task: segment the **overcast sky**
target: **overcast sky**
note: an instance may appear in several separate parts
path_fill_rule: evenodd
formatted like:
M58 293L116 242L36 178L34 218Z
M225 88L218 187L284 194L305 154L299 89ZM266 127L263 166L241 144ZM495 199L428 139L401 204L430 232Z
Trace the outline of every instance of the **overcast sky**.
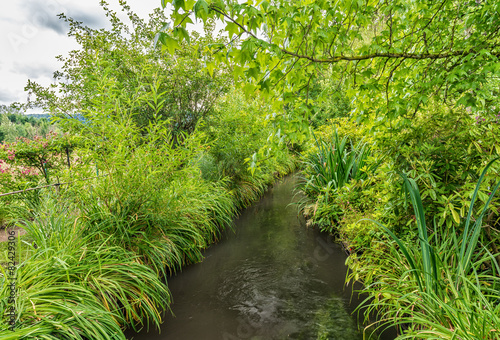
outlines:
M72 39L67 36L68 28L64 22L58 19L57 14L64 12L68 16L80 21L93 28L110 27L98 0L0 0L0 104L8 105L13 102L26 102L27 96L23 89L29 79L48 86L52 80L52 73L60 68L60 63L54 58L58 55L67 55L68 51L79 47ZM147 18L153 9L160 6L160 0L127 0L133 11L143 18ZM118 0L107 0L111 7L119 12Z

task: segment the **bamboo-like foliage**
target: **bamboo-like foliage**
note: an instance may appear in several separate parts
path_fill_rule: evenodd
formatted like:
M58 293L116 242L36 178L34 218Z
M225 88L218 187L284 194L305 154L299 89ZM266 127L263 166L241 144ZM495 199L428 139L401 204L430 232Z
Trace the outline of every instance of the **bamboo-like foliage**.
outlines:
M128 194L128 182L117 182L115 186L118 195L113 204L104 204L92 197L83 195L81 208L88 220L89 230L97 230L101 232L100 237L109 237L112 243L130 250L139 255L139 261L153 268L159 275L164 277L187 264L199 262L203 259L202 250L218 239L222 230L229 225L236 214L236 209L231 196L224 188L222 183L211 183L203 181L196 173L196 169L186 168L169 180L157 184L154 190L147 188L147 197L134 201L134 197ZM95 188L93 193L105 195L108 186L104 185Z
M282 155L284 159L267 161L263 174L253 177L245 169L240 176L229 177L213 174L205 176L194 160L206 147L201 136L185 134L180 138L173 138L167 122L159 117L164 103L158 95L156 87L145 86L137 89L134 96L124 95L108 70L92 82L95 93L89 100L94 104L84 108L85 122L67 119L66 123L78 131L85 142L85 148L80 151L87 162L72 173L81 179L97 175L89 181L76 181L53 197L42 198L37 206L19 208L26 218L22 225L28 232L27 237L34 242L23 247L23 261L17 270L18 282L16 296L17 322L15 332L4 331L7 327L7 315L0 314L0 338L29 339L124 339L122 328L138 328L160 325L161 311L169 308L170 296L165 281L169 274L190 263L200 262L203 258L203 250L219 238L223 229L231 225L238 209L257 199L278 173L289 171L294 166L287 152ZM155 120L139 128L134 122L136 109L145 103L154 111ZM9 292L6 283L6 272L0 274L0 311L7 309ZM241 159L240 170L245 168ZM254 149L261 146L257 142Z
M371 296L364 302L369 305L368 310L379 309L383 323L399 325L401 331L405 331L398 339L414 338L427 339L500 339L500 271L494 255L478 242L481 231L483 217L491 200L500 186L500 182L494 187L487 204L473 221L473 206L483 178L495 159L489 163L482 172L475 189L466 219L463 221L464 231L457 237L455 230L436 229L433 236L434 242L429 238L425 221L425 210L415 181L403 175L406 189L410 197L415 214L419 240L418 244L405 242L396 236L390 229L375 221L391 238L397 245L399 249L389 243L389 253L372 253L368 256L381 256L382 260L373 259L378 262L383 261L388 270L375 272L375 280L368 274L366 291ZM367 273L374 269L369 264L363 271Z

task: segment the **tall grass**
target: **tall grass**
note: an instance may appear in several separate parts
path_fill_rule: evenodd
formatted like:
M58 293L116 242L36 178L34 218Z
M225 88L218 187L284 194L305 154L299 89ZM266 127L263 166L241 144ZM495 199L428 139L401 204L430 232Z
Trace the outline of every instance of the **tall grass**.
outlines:
M316 150L304 156L302 175L296 188L305 194L299 203L299 208L308 219L308 224L314 224L319 226L321 230L331 232L342 214L343 207L337 204L336 196L351 182L355 186L350 186L348 190L358 191L370 174L375 172L380 163L371 157L372 151L370 145L362 141L353 145L350 137L344 136L341 140L336 129L329 142L317 139L313 134L316 145Z
M459 236L455 229L434 226L435 231L429 238L424 209L416 182L403 175L406 188L413 206L418 229L418 243L405 243L394 234L390 229L375 221L393 241L385 247L381 247L384 251L367 252L366 267L356 271L367 279L365 291L370 295L365 302L368 306L368 311L379 310L385 323L399 325L401 334L398 339L416 338L423 339L500 339L500 269L495 259L496 254L492 254L479 241L482 225L482 220L493 197L500 186L500 182L496 184L485 207L473 218L475 200L481 184L487 171L496 160L492 160L485 168L481 174L472 198L467 216L462 223L463 231Z
M214 140L221 141L210 155L218 155L219 164L211 169L226 169L224 173L203 173L194 158L208 148L203 134L194 133L179 139L173 138L168 121L159 117L160 105L156 93L146 93L143 86L137 89L136 96L124 96L106 70L95 82L95 95L82 111L86 123L75 120L63 120L67 127L75 129L85 146L80 151L83 163L66 174L74 184L61 191L59 196L45 199L25 216L25 228L34 244L25 244L27 259L19 266L17 307L19 315L16 333L6 333L6 315L0 315L1 337L32 339L123 339L122 327L139 328L160 323L160 310L169 308L170 296L163 281L171 273L186 265L203 259L202 250L219 239L223 229L231 225L238 209L257 199L272 181L276 172L285 171L290 158L286 149L281 160L269 159L261 176L250 177L243 159L263 146L268 133L249 116L238 107L238 117L228 110L226 116L233 123L229 126L226 119L214 129ZM146 101L157 114L148 126L138 127L133 112ZM4 271L1 276L0 305L2 311L7 305L8 290ZM101 176L91 181L72 181L93 176L98 169ZM250 123L241 125L242 116ZM25 203L21 210L30 208Z
M89 231L99 230L102 237L108 237L113 244L129 250L139 255L140 262L151 267L161 276L165 276L187 264L203 260L202 250L218 239L222 230L229 225L236 214L236 208L233 203L231 195L225 190L223 182L212 183L204 181L195 168L185 168L163 181L144 181L142 185L155 184L146 188L144 195L130 195L130 181L114 181L114 192L111 196L108 191L109 184L104 182L94 187L92 195L82 192L79 209L87 221Z
M67 196L45 197L34 220L23 225L33 243L24 244L27 259L18 267L18 291L16 307L19 314L15 332L1 331L0 338L25 339L124 339L122 329L126 327L138 328L160 325L161 311L169 307L170 296L164 280L168 274L186 265L203 259L202 250L219 238L222 230L229 225L236 214L239 200L227 188L226 180L211 182L204 181L196 168L186 167L178 170L162 181L152 175L143 179L142 185L155 183L155 187L133 193L133 189L140 188L139 182L134 183L124 174L117 178L112 175L92 182L92 190L72 190ZM9 292L6 283L6 272L1 275L0 308L6 310ZM264 189L265 176L248 185L258 192ZM0 322L1 329L7 329L7 315L2 315ZM242 192L242 197L255 198Z
M16 327L14 332L7 330L6 315L2 315L0 322L0 339L125 339L121 329L127 327L139 328L152 325L158 326L161 322L161 312L170 302L169 290L152 269L140 263L137 256L124 248L113 245L107 238L95 237L99 230L84 236L83 232L88 226L84 219L75 217L68 211L57 206L52 202L44 206L45 214L39 214L34 220L23 225L34 242L25 246L24 251L29 252L30 256L18 266L16 308L18 314ZM2 271L0 294L0 310L7 311L9 291L6 283L6 273Z
M273 182L276 178L292 172L296 168L295 160L291 157L286 160L266 165L267 169L265 169L252 175L249 173L242 178L238 179L238 181L231 184L230 192L234 199L235 204L239 209L243 209L259 199Z

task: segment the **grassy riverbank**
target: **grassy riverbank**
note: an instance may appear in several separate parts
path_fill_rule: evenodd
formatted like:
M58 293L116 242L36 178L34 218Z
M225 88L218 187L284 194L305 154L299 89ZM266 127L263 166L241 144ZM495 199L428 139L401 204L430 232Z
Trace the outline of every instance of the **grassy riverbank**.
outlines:
M499 125L493 116L484 124L464 111L437 109L417 115L414 119L412 128L397 124L385 125L370 121L360 125L347 119L337 119L318 128L316 137L304 159L303 181L301 187L308 197L301 207L311 223L336 235L351 253L348 263L352 271L349 280L361 281L369 298L364 302L369 311L377 311L380 316L380 327L395 325L400 333L399 339L500 339L500 294L500 255L498 249L500 238L498 219L498 187L499 179L498 140L492 138L492 133L498 133Z
M227 182L206 183L202 178L193 175L193 179L176 179L157 194L163 199L153 202L146 199L143 203L148 206L147 211L131 210L115 214L89 199L79 210L57 197L46 197L30 222L20 222L28 233L18 245L15 252L20 259L17 265L16 296L15 308L17 313L14 332L7 330L7 319L3 319L0 337L11 339L31 339L39 337L58 339L62 336L71 339L125 339L121 331L125 327L137 328L160 325L162 310L169 308L170 294L164 282L168 273L180 269L187 264L203 260L202 250L217 240L219 233L230 224L242 202L234 197L224 186ZM8 300L10 288L3 280L0 293L1 309L7 311L11 305ZM253 183L251 196L245 197L246 202L258 195L269 183L262 179ZM281 164L284 172L291 169L292 164ZM1 279L6 280L8 274L4 271ZM190 176L184 170L179 175ZM154 203L157 209L151 212Z
M15 286L7 284L12 281L7 265L1 271L0 310L5 311L0 319L0 339L60 339L124 339L122 329L151 327L160 325L162 311L168 308L171 298L165 281L170 273L180 270L185 265L203 260L202 250L218 240L222 230L229 227L239 210L259 198L275 178L295 170L295 158L285 146L275 150L273 156L261 164L259 173L252 176L244 159L263 145L271 128L265 128L257 113L263 107L257 102L246 101L237 93L233 93L216 108L217 124L200 125L199 130L175 144L169 142L171 134L160 121L145 134L132 120L107 120L107 130L97 124L95 128L106 135L98 149L82 147L76 152L82 160L69 171L58 172L60 182L74 182L56 191L52 188L42 189L28 196L7 196L3 218L6 224L17 224L26 230L27 234L13 243L13 249L5 249L1 262L8 262L9 251L15 255ZM97 130L80 131L80 138L92 140ZM13 332L9 328L10 316L7 312L12 308L15 312ZM91 178L97 167L99 176L90 180L77 180ZM13 290L15 300L9 299Z
M271 149L265 148L274 129L268 118L273 112L270 105L256 93L248 97L235 88L232 77L226 69L205 70L206 61L198 56L202 47L217 43L226 43L225 38L212 36L213 27L207 27L204 36L193 34L181 51L171 53L151 45L153 28L168 20L161 11L155 11L146 22L135 15L125 3L120 4L131 22L124 22L103 2L102 7L113 29L97 31L67 17L70 33L81 47L62 59L62 74L67 81L58 83L58 87L45 88L31 81L28 85L36 104L52 114L54 131L44 135L13 135L0 146L0 192L4 193L60 183L64 184L14 195L0 197L0 226L18 225L28 232L21 238L13 237L1 256L0 293L0 339L124 339L123 329L159 326L163 309L168 309L171 297L165 282L169 274L203 259L202 250L218 240L222 231L230 226L239 210L259 198L275 178L291 172L295 167L295 155L284 142ZM258 152L266 158L252 163L250 158Z

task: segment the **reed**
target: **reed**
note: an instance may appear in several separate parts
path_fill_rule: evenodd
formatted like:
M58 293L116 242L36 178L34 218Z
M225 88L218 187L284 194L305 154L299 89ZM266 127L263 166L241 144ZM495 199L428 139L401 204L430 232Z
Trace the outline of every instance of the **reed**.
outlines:
M313 133L317 149L317 152L309 154L304 161L305 167L304 171L305 175L302 180L303 191L310 196L316 197L326 191L336 190L342 187L352 180L363 180L378 167L379 163L369 163L368 160L371 154L371 148L367 144L363 142L353 145L347 135L340 139L337 131L335 131L330 142L318 141Z

